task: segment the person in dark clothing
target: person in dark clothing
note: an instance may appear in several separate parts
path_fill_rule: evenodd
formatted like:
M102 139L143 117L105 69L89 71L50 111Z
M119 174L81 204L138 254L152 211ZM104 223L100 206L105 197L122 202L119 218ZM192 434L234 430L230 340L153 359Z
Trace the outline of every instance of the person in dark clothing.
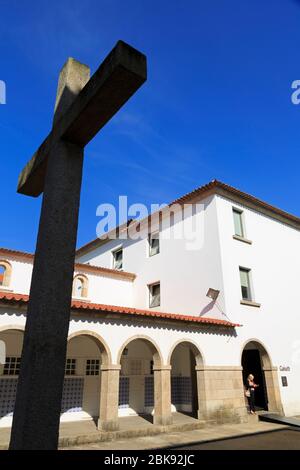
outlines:
M249 410L251 414L256 414L255 409L255 390L258 386L258 384L255 384L254 380L254 376L250 373L246 380L245 387L245 393L248 400L249 406Z

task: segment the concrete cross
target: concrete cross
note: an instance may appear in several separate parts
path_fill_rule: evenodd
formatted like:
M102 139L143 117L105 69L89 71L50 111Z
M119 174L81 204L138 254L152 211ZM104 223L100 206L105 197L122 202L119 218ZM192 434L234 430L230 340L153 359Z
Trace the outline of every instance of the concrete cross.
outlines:
M60 74L52 130L19 176L18 192L26 195L37 196L43 192L43 198L32 277L20 372L11 434L10 449L56 449L58 444L58 435L70 313L81 185L84 147L146 80L146 56L120 40L89 80L89 68L73 59L68 59Z

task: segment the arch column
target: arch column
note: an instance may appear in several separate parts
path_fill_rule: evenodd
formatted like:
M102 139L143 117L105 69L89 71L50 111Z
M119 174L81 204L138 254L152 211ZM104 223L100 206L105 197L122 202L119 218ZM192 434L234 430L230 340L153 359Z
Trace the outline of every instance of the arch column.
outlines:
M164 366L160 365L155 365L153 369L154 373L154 424L165 425L172 424L171 403L171 366L169 365Z
M267 391L268 401L268 405L269 411L278 412L283 414L283 409L281 401L277 370L279 368L270 366L271 367L263 367L264 374Z
M206 397L205 376L204 370L204 366L197 365L195 366L196 374L197 390L198 404L198 408L197 415L198 419L200 419L205 420L207 416Z
M119 429L118 410L119 396L119 382L121 365L108 364L101 366L101 380L100 401L98 425L98 430L113 431Z

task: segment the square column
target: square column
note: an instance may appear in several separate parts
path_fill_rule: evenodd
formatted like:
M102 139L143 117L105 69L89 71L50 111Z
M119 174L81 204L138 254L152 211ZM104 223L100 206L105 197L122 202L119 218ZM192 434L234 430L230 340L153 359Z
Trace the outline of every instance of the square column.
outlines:
M101 365L101 378L100 401L98 425L98 429L108 431L114 431L119 429L118 413L119 397L119 382L121 365L116 365L111 364L109 365Z
M172 424L171 403L171 366L154 366L154 420L154 424L163 425L167 425Z

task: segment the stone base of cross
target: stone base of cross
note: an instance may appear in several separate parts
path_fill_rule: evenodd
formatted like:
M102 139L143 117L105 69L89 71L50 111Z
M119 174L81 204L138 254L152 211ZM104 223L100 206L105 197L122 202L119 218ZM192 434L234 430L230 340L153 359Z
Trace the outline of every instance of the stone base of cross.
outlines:
M120 40L90 79L89 67L69 58L60 74L52 130L19 176L18 192L26 195L37 196L43 192L43 198L31 285L20 371L11 436L10 449L57 449L62 392L65 369L66 352L70 313L82 174L84 147L124 104L146 80L146 57L141 53Z

